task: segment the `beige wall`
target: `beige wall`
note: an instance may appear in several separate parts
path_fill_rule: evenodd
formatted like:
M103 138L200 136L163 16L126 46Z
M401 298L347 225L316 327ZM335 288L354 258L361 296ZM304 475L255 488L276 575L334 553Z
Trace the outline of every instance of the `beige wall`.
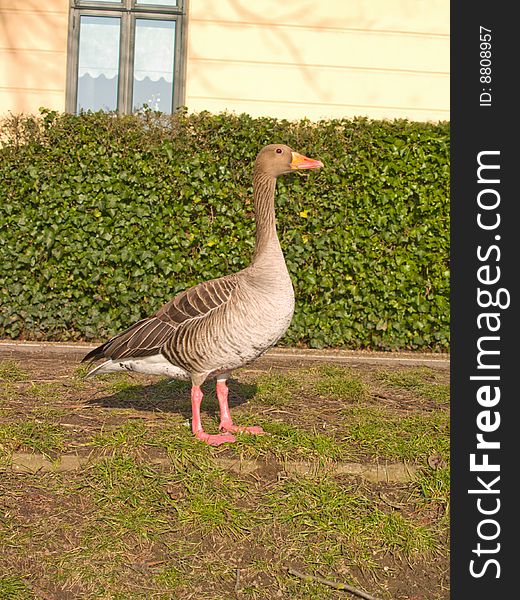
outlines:
M191 0L188 43L187 107L196 111L207 109L214 112L226 110L294 119L306 116L312 119L364 115L374 118L407 118L417 120L449 120L449 0L241 0Z
M0 0L0 114L4 114L8 111L15 112L36 113L41 106L62 111L65 107L66 63L68 21L68 0Z
M306 116L312 119L364 115L374 118L407 118L417 120L449 120L449 0L255 0L189 0L186 104L190 110L231 111L296 119ZM0 0L0 112L37 112L40 106L64 111L65 102L68 0Z

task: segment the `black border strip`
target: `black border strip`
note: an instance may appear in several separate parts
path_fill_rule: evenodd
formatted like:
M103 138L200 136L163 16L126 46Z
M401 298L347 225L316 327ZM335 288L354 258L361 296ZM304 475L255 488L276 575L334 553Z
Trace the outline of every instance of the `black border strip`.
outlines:
M515 42L515 19L505 3L474 1L451 4L451 189L452 343L451 349L452 391L452 461L451 597L455 600L465 599L480 600L514 596L517 546L516 534L518 518L513 513L519 503L513 488L517 469L512 466L520 451L513 441L520 436L520 423L515 417L520 398L514 378L518 352L515 346L518 330L517 300L512 287L520 271L514 208L518 203L518 193L514 190L519 152L513 149L518 133L518 102L514 91L519 53ZM486 460L496 470L485 470ZM472 453L475 465L472 471L470 463ZM483 443L478 449L478 433Z

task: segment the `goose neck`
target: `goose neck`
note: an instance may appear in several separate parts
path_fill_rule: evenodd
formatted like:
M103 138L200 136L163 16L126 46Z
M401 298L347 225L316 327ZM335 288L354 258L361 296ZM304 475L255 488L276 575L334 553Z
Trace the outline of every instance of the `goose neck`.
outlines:
M275 209L274 202L275 196L276 178L261 171L255 171L253 181L254 203L256 226L256 241L255 258L262 254L273 250L278 251L280 247L278 240L276 228Z

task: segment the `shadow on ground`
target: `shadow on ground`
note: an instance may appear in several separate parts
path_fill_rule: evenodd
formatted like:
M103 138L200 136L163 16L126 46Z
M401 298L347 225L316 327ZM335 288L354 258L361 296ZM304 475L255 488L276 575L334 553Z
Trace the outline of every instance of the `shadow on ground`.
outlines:
M162 381L152 384L126 384L121 389L107 395L98 396L87 401L86 405L117 409L133 409L139 411L143 411L180 414L185 419L191 419L191 400L190 395L191 383L173 380L174 381ZM237 407L253 398L257 392L257 386L243 383L233 380L228 380L230 409ZM204 395L202 408L208 415L213 416L218 415L218 403L215 393L215 386L213 381L208 381L201 387Z

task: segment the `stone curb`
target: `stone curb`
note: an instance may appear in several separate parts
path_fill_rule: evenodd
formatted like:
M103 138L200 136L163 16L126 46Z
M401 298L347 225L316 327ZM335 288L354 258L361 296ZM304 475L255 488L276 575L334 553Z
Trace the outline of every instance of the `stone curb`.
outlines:
M299 361L303 363L308 362L332 362L340 364L352 364L356 363L373 364L390 364L408 366L430 366L444 368L448 367L450 363L450 355L445 353L379 352L322 349L318 350L287 348L273 348L257 361L267 360L284 363ZM95 344L79 343L39 342L24 342L1 340L0 345L0 355L21 354L36 355L40 357L47 355L60 355L72 358L82 356L95 347Z
M302 475L344 475L357 476L374 483L406 483L412 481L421 470L419 466L403 462L379 464L348 462L331 462L323 463L308 461L287 461L278 465L280 473ZM16 473L35 474L51 472L65 472L76 471L86 468L94 463L95 459L73 455L64 455L54 462L42 454L20 453L15 453L3 468ZM214 462L223 469L243 475L248 475L262 468L262 461L251 459L234 459L217 457ZM167 467L173 463L167 458L150 459L150 463Z

